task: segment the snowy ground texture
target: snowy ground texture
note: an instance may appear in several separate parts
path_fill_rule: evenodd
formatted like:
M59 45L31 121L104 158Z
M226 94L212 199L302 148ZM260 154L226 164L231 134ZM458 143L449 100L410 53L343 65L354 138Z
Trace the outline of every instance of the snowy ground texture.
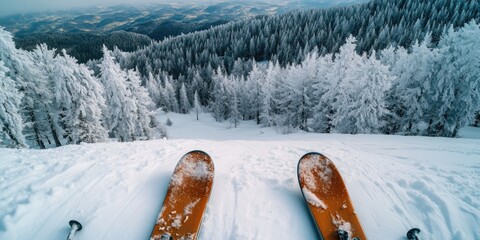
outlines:
M461 139L392 136L318 134L298 133L290 135L277 135L273 129L258 128L253 122L243 122L238 129L228 129L228 123L216 124L205 114L200 121L193 121L194 116L169 114L174 126L168 128L171 139L129 143L110 143L75 145L47 150L22 150L0 149L0 239L65 239L69 231L68 220L78 219L85 226L76 239L148 239L157 217L174 167L184 153L198 148L210 154L215 163L215 182L199 239L317 239L318 235L299 188L296 173L297 162L304 153L318 151L331 158L342 173L367 236L371 239L403 239L407 230L413 227L420 227L424 239L480 239L480 144L478 129L467 129ZM167 118L161 115L162 122Z

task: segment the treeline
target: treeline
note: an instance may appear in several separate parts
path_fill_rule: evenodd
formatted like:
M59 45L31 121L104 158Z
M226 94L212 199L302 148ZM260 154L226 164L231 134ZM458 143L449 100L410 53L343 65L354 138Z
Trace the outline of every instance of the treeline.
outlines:
M111 49L116 46L123 51L135 51L143 47L151 44L152 40L147 36L140 34L122 31L117 31L115 32L102 34L92 33L64 33L56 32L37 34L39 33L20 36L15 37L16 46L25 50L31 51L36 48L37 45L44 43L53 48L60 49L65 49L69 55L74 57L81 63L85 63L89 60L94 59L99 59L103 57L102 46L104 45Z
M214 71L210 85L196 72L191 84L182 83L176 88L172 76L162 73L154 77L151 73L146 81L147 87L157 106L167 111L186 113L201 101L217 121L230 121L235 128L243 120L256 120L258 124L276 127L281 133L288 133L300 130L327 133L333 132L354 134L365 133L373 133L456 137L459 129L474 122L475 114L480 108L480 26L473 21L456 31L451 27L433 48L431 35L427 34L424 41L415 43L408 49L401 47L389 47L378 52L374 51L369 55L357 53L358 46L355 37L349 37L336 54L318 55L318 51L314 50L299 64L290 64L283 68L277 61L257 63L253 61L251 70L246 77L242 74L231 74L219 67ZM211 99L205 99L205 91L210 93Z
M165 132L162 127L155 119L152 112L154 105L145 88L141 86L140 74L134 70L122 70L114 60L111 52L104 45L103 50L103 60L100 65L100 73L97 77L86 65L77 63L76 59L68 55L64 49L59 55L55 49L49 49L46 44L39 45L31 52L26 51L16 48L11 34L0 28L0 146L46 148L71 144L101 142L105 141L109 138L115 138L121 141L129 141L155 138L164 136Z
M125 31L139 33L147 36L154 40L160 41L168 37L174 37L183 34L204 30L220 25L227 23L230 20L222 20L222 19L214 21L206 19L208 21L202 21L182 20L184 21L176 20L169 20L162 22L152 21L148 21L144 23L140 23L131 27L125 28Z

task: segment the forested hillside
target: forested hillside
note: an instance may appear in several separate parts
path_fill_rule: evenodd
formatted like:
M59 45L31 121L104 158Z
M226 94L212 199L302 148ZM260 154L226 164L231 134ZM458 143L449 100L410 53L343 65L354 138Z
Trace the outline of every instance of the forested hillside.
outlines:
M316 47L320 55L337 52L349 35L357 37L357 49L359 53L382 49L390 45L397 46L409 47L417 40L422 40L427 33L431 33L433 45L437 44L441 35L452 25L455 29L474 19L480 20L480 3L475 0L440 0L428 1L406 0L374 0L368 3L346 7L292 12L280 15L258 17L248 20L231 23L208 30L169 39L152 45L132 54L124 60L124 66L128 68L138 67L142 74L146 76L148 72L157 73L164 71L176 78L182 73L189 82L193 78L191 68L201 69L209 66L214 69L220 66L229 73L233 71L236 59L240 59L244 62L253 59L257 61L278 61L282 67L289 63L299 63L306 55Z
M333 9L294 12L282 15L263 17L228 24L209 30L169 39L130 54L115 52L119 62L126 68L137 68L144 76L144 82L158 105L167 111L183 112L197 100L213 112L217 121L230 120L236 125L240 120L256 119L259 124L278 126L284 133L300 129L308 131L352 133L378 133L441 136L456 136L459 128L473 122L475 112L479 109L478 98L478 58L474 53L478 46L476 24L472 22L458 34L454 31L471 21L480 19L478 1L464 0L456 1L446 0L426 1L404 0L375 0L367 4ZM341 59L343 47L349 46L349 58ZM355 36L355 40L343 46L348 36ZM267 78L276 78L265 84L272 86L262 86ZM464 50L460 44L471 47L469 51ZM182 108L181 103L187 103L184 98L188 98L188 105ZM458 106L459 112L452 111Z

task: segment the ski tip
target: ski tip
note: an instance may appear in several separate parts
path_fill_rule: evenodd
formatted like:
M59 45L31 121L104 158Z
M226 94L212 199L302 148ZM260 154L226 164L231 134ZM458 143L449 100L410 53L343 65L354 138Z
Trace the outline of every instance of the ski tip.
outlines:
M308 159L315 156L323 159L324 158L329 159L326 156L318 152L311 152L304 154L299 160L297 166L297 172L299 172L300 168L300 166L303 160Z
M410 229L407 233L407 239L412 240L418 240L418 234L422 231L418 228L414 228Z
M195 156L195 158L200 158L205 160L209 162L210 163L214 169L214 164L212 159L209 154L201 150L194 150L185 154L181 159L185 159L188 156Z
M315 156L326 157L326 156L318 152L311 152L304 154L300 159L300 160L306 158L306 157Z
M76 226L77 227L77 231L80 231L82 229L82 225L76 220L70 220L69 223L70 227Z
M209 154L208 154L205 152L201 150L194 150L192 151L191 151L185 154L185 155L198 154L204 155L210 157Z

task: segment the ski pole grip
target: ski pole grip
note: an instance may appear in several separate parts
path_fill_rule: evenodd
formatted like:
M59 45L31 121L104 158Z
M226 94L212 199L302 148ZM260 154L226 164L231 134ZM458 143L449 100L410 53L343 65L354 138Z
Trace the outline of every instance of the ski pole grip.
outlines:
M77 221L75 220L71 220L70 219L69 224L72 228L76 227L77 231L80 231L82 229L82 225Z
M73 240L73 237L76 232L81 230L82 229L82 225L77 221L75 220L71 220L70 219L69 224L71 228L71 229L67 238L67 240Z
M407 239L412 240L419 240L418 234L420 233L420 229L416 228L414 228L410 229L407 233Z

